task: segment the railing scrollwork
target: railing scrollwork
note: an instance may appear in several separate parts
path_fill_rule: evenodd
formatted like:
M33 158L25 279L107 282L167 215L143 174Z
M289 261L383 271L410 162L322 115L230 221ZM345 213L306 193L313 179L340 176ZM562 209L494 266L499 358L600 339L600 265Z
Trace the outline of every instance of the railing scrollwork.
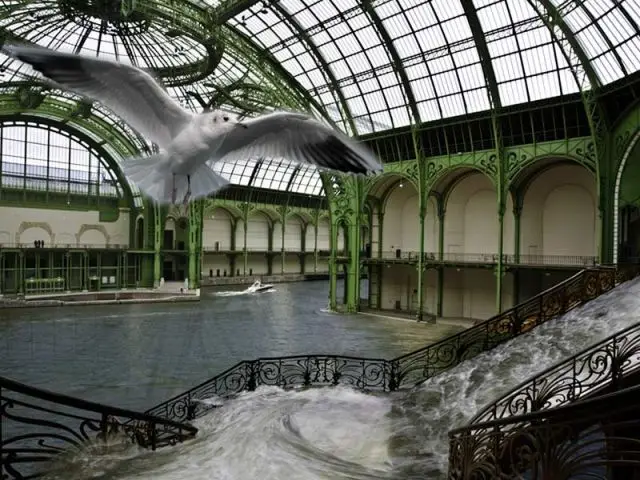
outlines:
M450 432L450 448L448 478L452 480L481 480L516 479L539 480L581 479L624 480L636 478L640 468L640 414L640 386L634 386L612 393L546 410L480 423L475 423Z
M363 390L392 391L413 386L481 353L491 349L610 290L618 283L636 276L637 269L626 269L622 272L611 267L600 267L581 271L568 279L519 305L464 331L431 345L391 360L329 355L308 355L277 358L264 358L241 362L209 380L147 411L147 413L177 420L190 420L201 416L218 404L207 399L229 397L246 390L251 391L263 385L273 385L285 388L338 385L345 384Z
M4 480L12 479L35 478L41 476L44 471L49 472L72 465L76 456L86 454L99 454L107 452L111 448L120 448L127 445L134 445L151 450L175 444L194 437L198 429L193 426L171 420L82 400L22 384L0 376L0 478Z

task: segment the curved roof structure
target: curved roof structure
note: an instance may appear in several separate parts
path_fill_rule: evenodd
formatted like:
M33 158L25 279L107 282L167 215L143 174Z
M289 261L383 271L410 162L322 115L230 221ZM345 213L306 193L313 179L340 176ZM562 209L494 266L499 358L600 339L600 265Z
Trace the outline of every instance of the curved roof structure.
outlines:
M53 48L116 59L153 70L174 97L193 110L218 107L250 115L268 106L308 109L324 117L351 135L365 135L578 92L608 84L640 70L640 0L290 0L268 1L242 0L175 0L171 2L136 0L36 0L32 2L1 0L0 26L9 36ZM297 167L281 159L248 159L237 164L220 166L220 172L235 184L315 195L323 194L318 172L312 167ZM26 67L2 58L2 82L21 83L34 77Z

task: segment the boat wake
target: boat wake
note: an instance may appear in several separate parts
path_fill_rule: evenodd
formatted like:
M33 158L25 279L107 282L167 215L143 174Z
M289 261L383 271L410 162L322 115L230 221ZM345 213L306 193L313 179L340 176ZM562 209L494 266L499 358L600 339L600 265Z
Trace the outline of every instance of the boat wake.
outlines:
M275 293L278 291L275 289L271 289L263 292L253 292L245 290L237 291L222 291L213 293L213 296L222 297L233 297L237 296L258 295L262 295L266 293Z

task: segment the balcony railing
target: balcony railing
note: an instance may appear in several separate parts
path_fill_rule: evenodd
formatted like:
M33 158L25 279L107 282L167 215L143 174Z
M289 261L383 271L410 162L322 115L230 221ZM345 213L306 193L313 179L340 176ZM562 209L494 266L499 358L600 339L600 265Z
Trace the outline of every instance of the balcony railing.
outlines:
M523 382L501 398L486 407L473 418L471 423L483 423L508 417L550 409L586 398L606 389L622 388L620 379L640 371L640 322L619 332Z
M45 472L58 471L62 473L72 467L82 454L103 455L126 444L133 444L152 450L165 446L172 445L194 437L198 429L190 425L150 415L91 402L32 387L0 376L0 479L22 479L39 477Z
M238 248L233 249L227 246L227 247L204 246L203 251L207 253L213 253L217 252L224 253L231 252L241 254L246 251L249 253L267 253L278 254L282 252L294 254L301 253L313 254L316 251L306 249L305 251L300 248L287 248L283 249L279 248L269 249L265 247L263 248L258 247Z
M597 257L593 256L544 255L521 255L505 254L501 256L503 264L510 265L545 266L559 266L588 267L597 265ZM446 253L441 256L436 252L426 252L422 254L424 263L487 264L497 264L499 259L499 255L492 253ZM420 257L420 253L416 251L406 251L398 250L394 252L383 252L380 254L374 254L369 258L372 260L383 260L418 261Z
M35 250L42 249L128 249L130 248L128 244L96 244L70 243L49 243L45 242L40 246L35 247L34 242L29 243L0 243L0 249L31 249Z

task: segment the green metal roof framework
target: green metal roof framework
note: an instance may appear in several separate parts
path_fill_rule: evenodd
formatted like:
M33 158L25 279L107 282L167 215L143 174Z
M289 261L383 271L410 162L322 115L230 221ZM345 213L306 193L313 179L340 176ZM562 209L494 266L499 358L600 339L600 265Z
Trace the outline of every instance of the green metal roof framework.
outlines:
M182 105L197 111L214 106L250 115L268 106L307 109L349 134L371 138L397 128L414 127L486 111L496 111L529 102L578 93L605 86L640 70L640 0L301 0L258 1L250 0L175 0L171 2L131 0L116 3L103 0L0 0L0 26L11 36L58 49L113 58L153 70ZM314 167L292 165L281 159L252 159L221 167L220 172L234 184L313 196L324 194L322 179ZM26 67L2 58L3 81L15 85L33 82L33 73Z

